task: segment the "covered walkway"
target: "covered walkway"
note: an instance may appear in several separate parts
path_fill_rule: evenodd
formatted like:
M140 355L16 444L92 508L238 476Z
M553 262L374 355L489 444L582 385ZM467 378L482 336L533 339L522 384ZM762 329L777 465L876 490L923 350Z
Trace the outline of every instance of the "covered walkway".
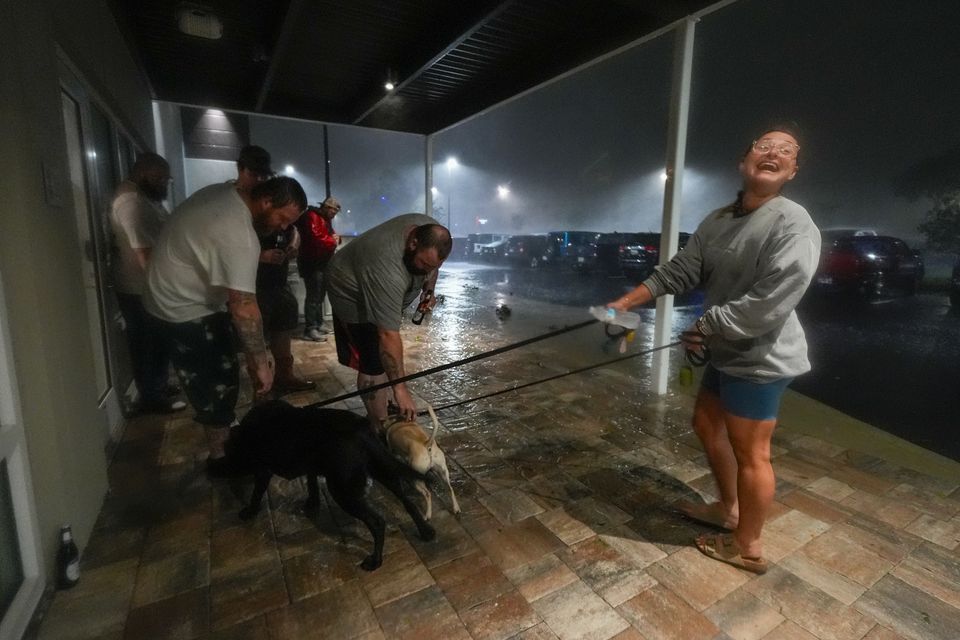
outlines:
M186 415L131 420L110 466L111 491L84 556L81 582L73 591L59 592L35 636L42 639L267 638L603 639L954 640L960 635L960 465L893 438L795 394L788 396L775 440L776 500L765 530L766 555L774 567L759 577L705 558L689 542L705 529L672 511L677 499L710 498L713 487L705 459L689 427L692 387L676 387L664 398L648 391L649 360L634 361L443 412L441 438L464 513L459 521L435 498L436 541L423 543L397 501L375 487L376 501L389 520L387 551L382 568L367 574L357 567L370 546L366 530L329 501L319 517L310 520L298 510L306 491L300 482L273 481L268 508L249 524L236 517L251 484L207 480L202 465L203 437ZM446 301L431 324L404 330L410 370L419 370L582 319L582 310L509 299L513 314L502 322L493 311L499 299L451 273L440 278ZM603 336L597 331L541 344L412 384L421 399L436 405L550 375L602 355ZM337 364L332 344L296 343L299 368L319 382L319 392L288 397L299 405L351 389L353 373ZM648 334L629 347L637 350L651 339Z

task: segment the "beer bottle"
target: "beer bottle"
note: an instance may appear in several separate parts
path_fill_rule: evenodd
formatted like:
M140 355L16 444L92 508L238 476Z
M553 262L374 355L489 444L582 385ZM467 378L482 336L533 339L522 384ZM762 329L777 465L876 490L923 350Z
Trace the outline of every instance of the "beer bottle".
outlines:
M69 589L73 587L78 583L80 575L79 556L79 551L74 541L70 525L63 525L61 528L61 540L57 557L58 579L58 589Z

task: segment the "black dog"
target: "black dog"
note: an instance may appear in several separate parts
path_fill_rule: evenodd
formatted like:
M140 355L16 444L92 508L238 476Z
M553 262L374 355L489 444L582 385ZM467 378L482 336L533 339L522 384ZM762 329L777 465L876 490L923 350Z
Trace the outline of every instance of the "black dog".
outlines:
M360 564L363 569L371 571L381 566L384 541L385 522L365 498L371 476L385 486L399 498L415 523L422 539L433 540L436 531L426 522L413 502L402 493L400 478L427 480L424 476L397 461L373 433L366 418L345 410L295 407L279 399L252 407L237 427L233 428L225 446L230 475L254 474L255 482L249 505L240 511L240 519L249 520L259 512L264 494L273 475L291 479L307 475L309 493L305 509L316 509L319 505L318 475L325 476L330 494L345 511L364 522L374 538L374 551Z

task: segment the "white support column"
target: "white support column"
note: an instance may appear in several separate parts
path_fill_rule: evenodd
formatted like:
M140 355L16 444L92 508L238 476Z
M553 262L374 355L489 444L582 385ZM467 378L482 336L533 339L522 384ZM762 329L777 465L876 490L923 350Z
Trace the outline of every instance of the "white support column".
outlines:
M694 28L696 19L688 18L677 27L675 39L674 64L666 162L666 175L661 233L660 262L666 262L677 252L682 181L687 133L694 39ZM665 295L657 300L654 334L654 346L659 347L675 340L672 334L673 316L673 296ZM666 393L669 376L669 350L660 350L653 355L653 390L661 395Z
M432 191L433 183L433 134L425 136L424 154L425 172L425 206L424 213L429 216L433 216L433 195Z

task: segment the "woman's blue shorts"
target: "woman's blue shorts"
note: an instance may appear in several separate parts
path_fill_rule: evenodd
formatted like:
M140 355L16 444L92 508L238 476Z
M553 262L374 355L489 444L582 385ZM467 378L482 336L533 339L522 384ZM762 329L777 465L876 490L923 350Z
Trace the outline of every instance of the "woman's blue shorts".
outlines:
M765 383L760 383L733 376L722 372L708 365L701 382L701 388L706 389L719 396L723 408L726 412L736 416L754 420L767 420L776 419L783 393L793 379L792 377L784 378Z

